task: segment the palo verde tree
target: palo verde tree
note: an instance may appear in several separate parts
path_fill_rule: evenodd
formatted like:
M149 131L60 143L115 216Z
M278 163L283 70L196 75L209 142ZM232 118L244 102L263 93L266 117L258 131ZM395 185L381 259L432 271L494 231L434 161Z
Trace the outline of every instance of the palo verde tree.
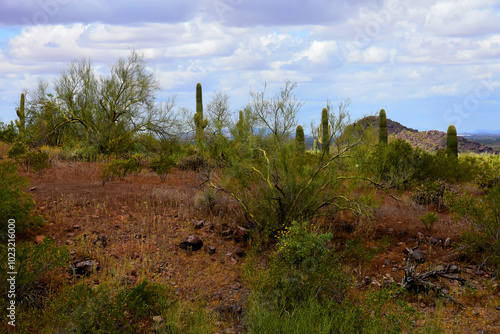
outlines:
M260 143L247 153L237 150L237 157L230 159L230 162L218 178L214 178L207 174L206 183L218 191L225 192L237 200L247 214L248 218L256 224L264 235L268 236L289 226L294 221L306 221L318 215L327 215L342 210L353 210L361 213L361 206L350 196L349 181L359 177L351 175L344 174L339 167L342 159L359 143L360 137L351 136L342 142L342 146L339 150L328 156L316 157L306 154L298 154L298 149L294 140L287 140L278 145L267 146ZM232 157L233 153L226 149L226 154ZM274 140L274 136L267 140Z
M40 112L49 109L54 117L50 117L57 122L50 130L54 134L62 128L66 129L66 134L72 136L74 140L83 140L86 145L96 145L103 153L118 153L130 148L134 135L146 132L150 132L160 136L168 134L172 127L174 120L172 113L175 99L170 99L166 102L161 104L155 103L155 94L159 89L159 84L154 75L147 70L143 54L134 49L127 58L121 58L110 67L110 73L106 76L98 76L90 59L83 59L71 62L53 84L53 91L45 87L45 91L40 91L40 86L31 103L34 110L39 112L34 118L44 119Z
M282 87L278 93L271 97L266 96L267 85L265 82L263 91L260 92L250 91L251 100L249 107L254 117L260 124L273 138L276 142L282 144L288 139L293 132L297 124L297 114L304 103L297 99L293 91L298 85L287 80L284 87Z

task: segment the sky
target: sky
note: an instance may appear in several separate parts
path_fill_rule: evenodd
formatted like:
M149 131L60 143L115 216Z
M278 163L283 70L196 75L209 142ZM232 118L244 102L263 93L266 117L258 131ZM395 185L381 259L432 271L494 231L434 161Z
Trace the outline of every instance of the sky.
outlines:
M33 89L40 77L50 82L72 61L87 57L91 58L97 70L104 72L121 57L128 57L132 48L144 52L148 67L159 79L161 89L156 96L160 102L176 95L177 106L195 110L195 85L202 82L204 102L208 102L215 92L226 92L230 97L231 110L238 111L250 101L250 90L261 92L266 82L268 96L275 95L288 79L298 84L294 94L304 103L297 117L307 133L312 120L319 122L322 109L329 100L334 106L349 98L351 118L375 115L383 107L389 118L417 130L446 130L450 124L455 124L459 133L477 130L500 130L500 0L422 0L418 1L400 0L285 0L106 0L0 0L0 119L7 122L15 118L21 92L25 89Z

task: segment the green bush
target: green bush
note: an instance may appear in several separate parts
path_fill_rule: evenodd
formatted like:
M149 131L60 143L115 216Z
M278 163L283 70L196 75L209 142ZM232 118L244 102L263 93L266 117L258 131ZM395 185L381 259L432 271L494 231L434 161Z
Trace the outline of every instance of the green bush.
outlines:
M42 313L35 323L43 324L47 333L61 332L66 333L134 333L152 332L173 334L178 333L207 333L212 332L213 321L204 309L193 307L183 307L176 301L166 285L144 281L134 287L121 287L117 290L110 284L101 284L96 287L90 287L83 283L67 288L51 301L47 309ZM164 321L160 324L154 324L151 319L155 316L161 316Z
M399 189L407 189L411 186L411 182L418 178L419 174L428 162L427 154L421 150L415 149L407 142L401 139L397 139L386 145L378 145L371 155L368 161L367 168L382 181L391 187Z
M446 199L452 211L465 219L469 224L469 228L462 232L462 242L466 247L466 249L472 258L480 257L481 263L494 266L496 272L500 275L500 185L490 189L485 198L476 198L468 194L459 196L453 193L448 193Z
M177 167L181 170L188 171L199 171L204 169L208 167L208 163L206 159L203 155L199 154L194 154L179 159L177 163Z
M103 181L103 185L108 181L113 179L116 175L122 182L126 176L132 173L136 173L140 171L141 166L136 159L132 158L127 159L115 159L110 162L102 167L102 172L101 177Z
M51 167L51 164L49 160L49 155L45 152L39 151L41 150L30 149L23 143L19 142L15 142L12 146L7 153L9 158L10 158L17 162L22 168L28 172L31 170L40 174L41 174L43 170Z
M425 183L419 187L415 188L412 194L412 198L417 204L422 205L436 205L439 211L443 207L444 203L444 196L447 189L446 183L438 181L432 181Z
M325 246L326 242L330 241L333 237L332 233L323 234L311 233L308 229L308 224L305 222L301 224L292 221L291 227L287 227L282 231L278 232L277 239L278 253L289 266L296 266L301 265L303 261L320 258L326 254L328 250Z
M15 251L16 263L16 301L22 305L28 307L41 307L43 303L50 295L50 286L46 280L48 275L58 268L66 266L69 260L69 251L64 247L58 247L53 240L49 238L45 238L42 243L38 245L31 243L17 243ZM6 279L6 271L0 272L2 295L6 295L8 287ZM7 259L7 245L1 244L0 251L2 258Z
M438 216L436 212L432 211L428 212L423 216L418 219L424 224L425 228L429 231L431 230L434 223L438 220Z
M162 155L164 156L159 156L155 158L150 162L149 167L152 171L156 173L160 178L161 182L164 182L169 172L175 165L175 161L173 157L172 156L168 156Z
M0 216L3 220L0 226L1 239L6 239L7 223L8 219L14 219L16 222L16 232L21 233L28 228L36 227L43 222L42 218L34 215L33 211L35 203L31 196L23 190L29 185L29 179L21 176L17 173L17 167L15 162L3 159L0 163Z
M340 152L325 158L311 154L301 154L297 149L295 143L291 142L280 145L268 144L262 148L250 151L248 155L236 155L230 159L228 166L224 169L220 180L216 183L209 179L209 184L233 196L256 224L263 237L272 236L287 227L294 221L307 221L316 216L331 214L343 210L351 210L361 213L362 209L358 202L358 198L349 195L352 186L356 184L356 176L342 175L343 171L338 168L340 159L345 155L349 148L344 149Z

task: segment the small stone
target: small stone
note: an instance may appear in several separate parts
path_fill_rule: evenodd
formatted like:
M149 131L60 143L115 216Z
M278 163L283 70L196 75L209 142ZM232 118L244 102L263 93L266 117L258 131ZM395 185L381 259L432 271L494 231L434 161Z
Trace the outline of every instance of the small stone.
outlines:
M204 220L196 220L192 222L195 229L200 229L204 227Z
M29 191L35 191L36 189L36 187L31 187L30 186Z
M423 241L425 241L426 240L425 235L420 232L417 232L417 236L418 240Z
M45 238L45 236L41 235L39 237L38 235L35 239L35 241L37 244L41 244Z
M444 271L445 269L446 268L442 265L438 265L435 269L437 271Z
M423 302L421 302L420 305L421 308L426 308L426 304Z
M367 276L365 276L363 280L364 284L368 285L372 283L372 281L371 277Z
M455 265L451 265L448 269L447 272L450 273L459 273L460 271L459 267Z
M163 323L163 320L161 316L159 314L158 316L154 316L152 319L155 324L159 324Z
M216 247L214 246L206 246L205 249L208 254L215 254L216 252Z
M446 238L444 242L443 247L449 247L451 244L451 240L448 236L448 238Z
M193 251L196 251L200 250L203 246L203 242L201 238L199 236L195 235L190 235L182 241L179 245L180 248Z

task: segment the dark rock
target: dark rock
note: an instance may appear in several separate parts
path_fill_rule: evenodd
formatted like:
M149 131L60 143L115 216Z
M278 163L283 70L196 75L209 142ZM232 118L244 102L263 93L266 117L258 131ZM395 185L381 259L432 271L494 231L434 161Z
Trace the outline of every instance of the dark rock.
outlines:
M91 274L93 272L99 269L99 265L97 262L89 260L81 260L83 261L78 261L73 263L70 268L72 274L78 277L81 276L87 276Z
M95 245L99 245L103 247L104 248L106 248L109 239L105 236L100 236L92 243Z
M182 241L179 245L180 248L193 251L196 251L200 250L203 246L203 242L201 238L199 236L195 235L190 235Z
M239 226L237 226L235 230L234 230L232 234L232 238L236 241L242 241L247 239L248 238L247 229L243 227Z
M245 250L240 247L237 247L234 252L235 255L241 258L242 256L243 258L246 254Z
M420 264L425 262L426 258L426 254L422 251L418 249L414 250L412 250L408 255L408 260L409 258L410 262L420 263Z
M459 267L455 265L450 265L450 266L446 268L446 272L449 273L459 273L460 271Z

